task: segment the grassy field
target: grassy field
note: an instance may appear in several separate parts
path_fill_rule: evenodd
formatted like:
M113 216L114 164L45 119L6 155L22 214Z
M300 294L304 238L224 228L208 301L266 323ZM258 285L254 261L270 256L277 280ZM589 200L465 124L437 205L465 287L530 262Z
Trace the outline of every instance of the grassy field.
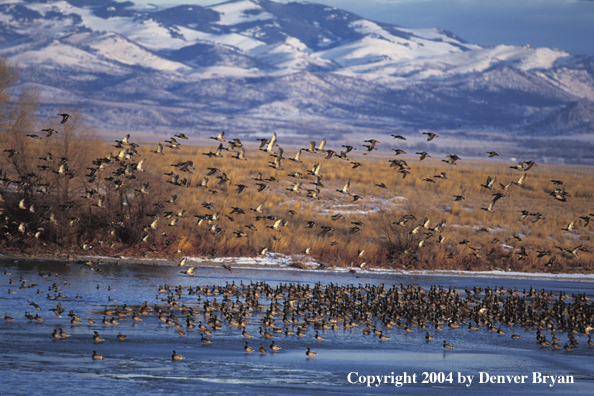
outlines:
M293 255L297 266L307 253L313 260L332 266L383 268L541 271L554 272L593 272L592 240L594 223L594 169L534 164L527 160L521 165L499 161L496 157L475 161L430 157L423 160L415 153L388 156L375 150L363 156L365 142L349 142L357 149L347 154L348 159L326 158L328 149L341 153L341 143L328 141L323 151L302 151L300 161L292 161L300 147L283 147L281 134L271 153L258 149L258 141L244 142L245 160L239 154L241 148L222 150L220 156L206 155L217 151L218 141L206 146L191 145L192 140L164 137L162 154L155 143L135 142L133 136L119 143L101 141L86 132L75 116L65 124L51 123L60 133L40 139L22 136L2 141L0 189L3 193L0 250L32 253L53 251L143 257L224 256L251 256L266 251ZM378 135L381 147L398 148L398 139ZM439 148L439 136L425 145ZM281 146L285 149L280 164L275 163ZM318 184L312 170L319 166ZM390 160L404 160L406 164L395 165ZM496 193L502 194L490 208ZM489 189L487 178L495 179Z

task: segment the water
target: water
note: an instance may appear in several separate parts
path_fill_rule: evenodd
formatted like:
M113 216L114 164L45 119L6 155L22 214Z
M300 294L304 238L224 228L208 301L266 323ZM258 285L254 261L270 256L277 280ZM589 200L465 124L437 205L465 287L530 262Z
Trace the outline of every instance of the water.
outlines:
M594 348L588 348L586 335L575 335L580 345L570 352L541 347L536 343L535 332L501 325L507 335L500 336L483 327L474 332L463 327L441 331L427 330L436 337L430 342L425 341L425 331L416 327L411 334L395 327L385 332L391 339L381 343L377 336L362 334L363 326L347 329L318 331L326 339L319 343L314 337L315 331L311 325L305 337L276 335L272 339L283 349L274 354L269 349L270 342L259 335L262 312L250 315L246 330L255 336L248 343L257 351L248 355L243 349L245 339L240 330L224 324L221 330L213 332L211 345L202 345L200 329L184 329L186 336L180 337L174 327L160 321L154 314L143 316L140 323L127 318L116 326L106 326L101 322L104 308L122 304L137 305L143 302L165 306L158 291L160 285L184 286L237 284L264 281L273 286L283 283L361 284L414 285L428 289L432 285L451 286L462 292L465 287L504 287L572 293L582 292L594 298L594 284L588 280L527 279L363 273L356 277L347 273L237 268L231 273L219 267L198 267L193 278L180 273L180 267L105 265L99 275L82 264L23 262L0 264L0 309L17 320L0 322L0 391L2 395L93 394L130 395L143 394L276 394L429 394L463 392L474 394L532 394L553 393L594 394ZM573 384L533 383L533 373L573 378ZM48 289L55 282L66 297L58 300L47 300ZM184 293L181 302L197 308L198 295ZM62 340L52 340L52 331L60 327L72 336ZM27 311L44 317L44 323L31 322L23 316ZM72 309L84 323L73 327L67 314ZM368 376L382 376L382 385L367 387ZM66 311L56 319L50 310L59 302ZM19 290L20 277L39 286ZM107 341L97 344L92 340L94 329ZM508 383L484 383L488 374ZM172 350L186 357L183 361L171 361ZM307 346L319 354L310 360L305 354ZM444 352L443 339L455 346L452 351ZM106 357L103 361L92 360L94 350ZM260 342L270 351L264 355L257 352ZM117 341L116 335L121 332L129 337L126 341ZM196 316L196 323L208 321L201 313ZM562 346L568 336L557 331ZM90 315L97 322L88 326L86 319ZM36 302L42 310L36 311L28 302ZM521 335L521 339L511 339L512 330ZM396 388L400 376L408 382ZM262 296L259 303L268 306L269 300ZM223 295L209 298L221 302ZM184 317L176 312L182 325ZM543 331L548 340L551 332ZM474 376L468 387L468 376Z

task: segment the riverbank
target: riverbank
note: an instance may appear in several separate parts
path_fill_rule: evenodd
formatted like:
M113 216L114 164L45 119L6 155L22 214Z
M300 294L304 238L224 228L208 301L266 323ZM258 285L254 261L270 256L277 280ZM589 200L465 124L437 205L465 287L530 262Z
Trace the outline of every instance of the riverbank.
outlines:
M219 257L213 258L197 257L181 257L173 259L157 258L139 258L120 256L102 256L59 254L50 255L46 254L16 254L0 254L0 264L5 264L23 262L36 262L69 263L88 266L97 269L106 266L178 266L182 270L192 267L224 267L231 271L235 268L243 268L261 270L285 270L311 272L336 273L347 273L357 276L363 274L417 276L446 277L479 277L500 278L566 280L594 282L594 273L575 272L569 273L504 271L500 269L479 271L455 270L408 270L381 268L354 269L349 267L325 266L313 260L308 260L301 256L288 256L280 254L271 253L263 257ZM185 262L182 267L179 263L185 258Z

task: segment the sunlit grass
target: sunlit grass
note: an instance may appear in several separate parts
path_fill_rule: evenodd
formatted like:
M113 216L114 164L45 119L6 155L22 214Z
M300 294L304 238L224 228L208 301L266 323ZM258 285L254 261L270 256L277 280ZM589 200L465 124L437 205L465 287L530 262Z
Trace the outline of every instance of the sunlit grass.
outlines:
M170 257L212 254L234 256L254 255L261 248L268 247L270 252L297 255L311 247L311 257L321 262L342 266L367 264L367 268L472 269L494 269L532 271L592 271L591 241L593 225L579 218L594 213L594 169L538 165L525 172L500 162L460 160L452 166L438 158L428 158L422 161L414 154L391 157L374 154L363 156L359 150L349 153L350 162L334 158L326 160L323 153L302 152L301 163L287 160L294 157L297 149L286 148L281 169L273 169L274 156L257 149L255 143L246 145L246 161L235 159L235 152L222 151L222 158L212 158L204 154L216 150L218 142L210 146L193 146L182 141L180 149L165 148L164 155L156 154L157 144L137 142L140 156L108 165L92 183L84 175L93 158L105 158L110 152L116 157L119 150L104 142L95 144L86 165L77 170L68 200L76 202L76 215L59 213L56 202L46 199L60 220L60 226L44 225L45 213L36 220L46 231L39 239L16 232L2 242L6 248L55 249L57 243L79 247L84 243L93 246L96 253L121 254L152 257ZM115 191L112 181L105 180L118 168L145 158L145 172L134 171L137 180L119 176L125 186ZM308 198L307 190L315 190L315 177L307 173L318 163L322 166L319 199ZM85 189L93 188L106 197L106 208L93 206L94 201L83 199ZM42 165L45 148L38 142L32 142L31 164ZM395 158L405 159L411 169L405 178L388 161ZM557 187L563 187L570 195L564 203L549 194ZM171 171L188 180L189 187L169 183ZM19 212L11 208L21 196L17 194L6 202L6 212L18 217ZM192 172L184 172L171 165L192 160ZM173 226L164 213L186 211ZM520 221L521 210L541 214L545 217L533 223L534 214ZM494 204L494 214L485 210L497 192L506 195ZM508 191L499 187L519 180L522 174L526 175L524 186L512 184ZM286 222L280 232L268 228L281 218ZM394 223L405 215L415 216L403 227ZM482 187L488 176L495 179L492 190ZM138 193L143 183L149 183L149 195ZM73 216L82 220L71 226L64 225ZM576 257L569 252L580 245L584 248ZM349 195L337 192L350 182ZM429 227L410 232L428 219ZM268 188L258 193L256 183L265 183ZM300 192L288 191L297 182L301 183ZM205 176L210 179L206 188L198 187ZM231 214L233 207L241 208L246 214ZM561 231L572 222L575 228L573 232ZM255 181L260 173L265 180L274 177L277 181ZM537 259L537 249L551 253ZM566 186L556 186L550 180L562 180ZM236 237L233 231L244 232L248 237ZM218 168L218 173L208 176L209 168ZM259 204L263 204L262 214L253 211ZM173 194L177 196L176 204L167 202ZM219 185L223 173L230 181ZM214 220L196 218L217 214ZM352 162L360 162L363 166L353 169ZM248 186L238 194L238 184ZM455 201L454 195L462 195L466 199ZM149 227L158 217L157 229ZM299 171L303 178L289 177ZM443 171L448 179L436 178ZM249 230L245 225L253 225L258 231ZM323 235L323 227L334 228ZM522 247L528 255L518 255ZM334 220L332 216L341 214L342 218ZM440 231L432 230L441 222ZM552 256L555 262L546 266ZM47 175L55 182L57 176ZM309 229L308 222L317 223ZM471 244L459 244L466 239Z

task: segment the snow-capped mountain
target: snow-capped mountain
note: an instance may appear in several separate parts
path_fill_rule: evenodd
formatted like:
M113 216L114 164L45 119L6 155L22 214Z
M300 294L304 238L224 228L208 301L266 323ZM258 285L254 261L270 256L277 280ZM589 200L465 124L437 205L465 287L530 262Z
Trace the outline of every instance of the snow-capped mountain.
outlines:
M550 137L561 137L591 142L594 138L594 57L575 56L555 49L505 46L485 48L467 42L448 32L437 29L412 29L366 20L352 13L319 4L300 2L283 4L265 0L236 0L208 7L189 5L165 8L109 0L0 0L0 54L21 66L21 82L42 87L42 113L55 114L56 107L80 107L103 130L138 132L183 131L196 137L224 129L240 136L252 136L275 130L302 139L322 133L337 139L358 135L434 129L448 135L453 142L472 133L483 138L505 135L506 139Z

